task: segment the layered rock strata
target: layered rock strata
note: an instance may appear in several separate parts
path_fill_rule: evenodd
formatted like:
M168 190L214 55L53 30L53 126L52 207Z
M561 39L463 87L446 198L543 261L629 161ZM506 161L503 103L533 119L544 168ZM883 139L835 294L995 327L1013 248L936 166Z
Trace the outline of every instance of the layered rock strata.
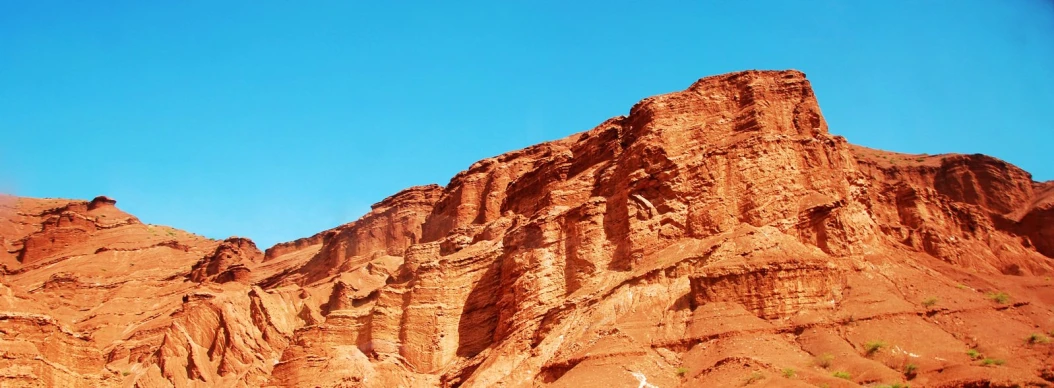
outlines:
M1048 332L1053 330L1054 187L1003 161L981 155L906 155L858 147L829 132L809 81L798 71L747 71L701 79L683 91L648 98L587 132L479 161L444 186L415 186L380 202L360 220L260 252L249 239L233 238L220 242L168 228L142 224L105 197L86 202L5 197L2 204L3 279L0 297L0 383L13 386L405 386L409 387L570 386L843 386L903 383L919 386L1045 385L1050 378Z

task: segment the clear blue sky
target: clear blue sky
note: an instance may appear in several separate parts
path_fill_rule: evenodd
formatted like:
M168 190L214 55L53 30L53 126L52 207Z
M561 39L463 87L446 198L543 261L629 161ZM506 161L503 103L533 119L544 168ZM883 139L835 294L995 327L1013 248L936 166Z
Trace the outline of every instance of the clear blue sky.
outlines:
M632 104L647 96L683 89L700 77L745 69L800 69L811 79L832 132L864 146L914 153L986 153L1022 166L1038 180L1054 180L1054 5L1048 0L594 2L542 1L424 2L396 7L379 2L205 1L50 2L0 1L0 191L35 197L89 198L104 193L147 223L166 224L215 238L237 235L252 237L261 247L311 234L358 218L375 202L409 185L443 183L478 159L586 130L610 117L627 113Z

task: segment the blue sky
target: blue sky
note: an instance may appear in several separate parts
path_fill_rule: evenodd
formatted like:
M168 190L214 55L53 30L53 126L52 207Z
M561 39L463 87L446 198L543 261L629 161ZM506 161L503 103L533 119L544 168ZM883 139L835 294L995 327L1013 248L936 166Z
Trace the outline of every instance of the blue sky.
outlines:
M170 225L215 238L237 235L252 237L262 247L308 235L358 218L375 202L409 185L443 183L476 160L588 129L650 95L684 89L699 77L746 69L800 69L810 77L832 132L864 146L914 153L987 153L1023 167L1038 180L1054 180L1054 3L1044 0L984 1L822 1L568 2L564 1L400 2L400 7L370 2L200 1L53 2L43 1L0 1L0 191L35 197L89 198L105 193L145 222Z

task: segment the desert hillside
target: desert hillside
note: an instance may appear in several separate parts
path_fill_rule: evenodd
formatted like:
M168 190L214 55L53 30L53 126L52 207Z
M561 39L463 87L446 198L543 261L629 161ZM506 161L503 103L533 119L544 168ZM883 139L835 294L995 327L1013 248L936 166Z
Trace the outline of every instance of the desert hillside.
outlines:
M1028 172L986 155L909 155L858 147L830 133L805 74L795 71L747 71L700 79L685 90L643 99L626 115L609 119L591 130L476 162L445 185L410 187L380 202L359 220L263 251L245 237L217 241L168 227L144 224L104 196L89 201L0 197L0 387L679 387L758 386L839 387L907 384L916 387L1048 386L1054 379L1054 262L1054 182L1034 182Z

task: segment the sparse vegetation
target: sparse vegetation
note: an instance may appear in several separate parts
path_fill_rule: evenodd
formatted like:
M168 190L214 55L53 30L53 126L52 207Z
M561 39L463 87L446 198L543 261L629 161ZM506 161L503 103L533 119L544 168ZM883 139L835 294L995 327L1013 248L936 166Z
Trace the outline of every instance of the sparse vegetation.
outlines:
M1004 365L1006 360L989 358L984 358L981 363L981 365L986 366L990 366L997 365L995 366Z
M832 374L833 377L849 380L851 379L851 375L847 372L843 371L837 371Z
M887 345L884 341L876 340L868 341L864 346L865 351L866 355L871 356L878 352L880 350Z
M894 384L889 384L877 385L873 387L875 388L908 388L910 387L906 384L898 383L892 383Z
M765 376L759 371L755 371L750 374L747 378L744 383L744 385L748 385L761 380L765 378Z
M1010 297L1007 293L1003 292L989 292L984 295L989 299L1000 304L1004 304L1009 303Z
M913 363L909 363L904 366L904 372L905 376L912 377L913 377L917 374L918 370L918 366Z
M966 353L970 358L971 360L975 360L983 358L983 356L978 350L974 349L970 349L966 351Z
M929 308L935 306L938 302L938 298L934 297L930 297L922 301L922 305L927 308Z
M825 353L815 358L816 365L826 369L830 367L834 358L834 356L828 353Z
M131 372L129 371L123 371L122 374L122 376L127 376L131 374Z
M795 369L791 368L784 368L782 371L782 376L786 378L793 378L796 374L796 373Z
M1032 333L1026 338L1026 342L1030 345L1041 344L1046 344L1050 343L1050 338L1042 334L1038 333Z
M970 288L964 284L961 284L961 283L957 285L957 288L965 290Z
M675 371L676 375L683 378L684 377L685 377L688 371L688 369L684 367L678 367Z

